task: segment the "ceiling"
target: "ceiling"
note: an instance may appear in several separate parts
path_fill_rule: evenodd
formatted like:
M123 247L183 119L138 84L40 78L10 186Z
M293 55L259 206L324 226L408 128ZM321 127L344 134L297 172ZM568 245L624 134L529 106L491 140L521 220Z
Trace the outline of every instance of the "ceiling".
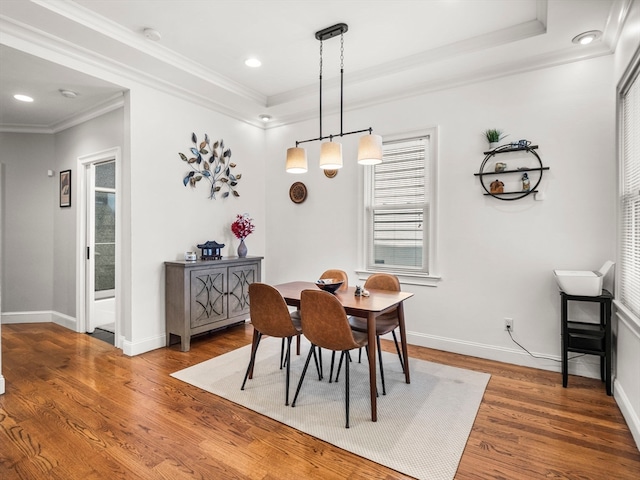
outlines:
M249 123L267 128L318 116L319 41L313 35L319 30L343 21L350 27L344 35L344 111L398 98L613 53L630 0L162 0L113 1L109 0L0 0L0 131L58 131L121 97L126 88L112 83L144 83L192 100ZM339 111L340 37L323 41L323 110L327 113ZM587 46L572 44L572 37L589 30L602 30L602 38ZM32 104L16 103L11 95L22 92L36 98ZM156 29L161 35L159 42L148 39L143 33L145 28ZM245 67L244 59L254 56L262 61L260 68ZM67 67L94 71L99 75L108 72L107 81ZM73 100L60 95L60 89L74 90L78 95ZM269 114L273 121L263 125L258 115ZM41 58L56 59L65 67Z

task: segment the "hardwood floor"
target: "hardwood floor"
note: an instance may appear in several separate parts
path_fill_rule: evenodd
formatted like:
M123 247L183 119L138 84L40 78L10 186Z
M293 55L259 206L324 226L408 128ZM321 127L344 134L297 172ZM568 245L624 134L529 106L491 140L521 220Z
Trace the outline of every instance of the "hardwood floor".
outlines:
M170 377L170 373L250 343L252 330L250 324L194 338L190 352L179 352L179 344L130 358L101 340L50 324L2 325L2 365L7 392L0 396L0 477L4 479L180 479L402 479L408 477L347 452ZM640 479L640 454L613 398L606 395L601 381L571 376L568 389L561 388L561 374L510 365L418 347L409 347L410 356L492 374L455 479ZM384 348L391 351L394 345L385 342Z

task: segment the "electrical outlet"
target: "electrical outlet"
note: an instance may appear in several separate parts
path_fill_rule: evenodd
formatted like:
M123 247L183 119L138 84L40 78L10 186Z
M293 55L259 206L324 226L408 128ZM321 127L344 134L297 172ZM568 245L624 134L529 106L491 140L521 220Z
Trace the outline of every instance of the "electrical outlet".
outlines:
M513 332L514 327L514 323L512 318L505 318L504 321L504 330L507 331Z

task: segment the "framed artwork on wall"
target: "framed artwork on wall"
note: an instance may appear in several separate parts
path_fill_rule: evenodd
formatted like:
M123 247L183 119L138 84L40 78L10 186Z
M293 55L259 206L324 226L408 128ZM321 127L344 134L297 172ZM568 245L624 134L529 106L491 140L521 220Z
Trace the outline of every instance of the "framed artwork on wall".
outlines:
M71 170L60 171L60 191L59 195L60 201L60 207L71 207Z

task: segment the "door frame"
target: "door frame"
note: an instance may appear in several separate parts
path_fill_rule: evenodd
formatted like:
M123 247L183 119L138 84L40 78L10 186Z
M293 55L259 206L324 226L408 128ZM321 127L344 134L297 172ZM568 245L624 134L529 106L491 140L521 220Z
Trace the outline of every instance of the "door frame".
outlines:
M87 169L97 163L102 163L108 161L114 161L116 170L116 219L115 224L116 232L115 237L116 241L115 252L115 296L116 300L115 337L115 344L116 348L122 348L122 326L121 322L122 278L121 260L122 254L122 235L121 168L121 150L119 146L78 157L77 162L78 171L77 190L78 207L77 211L76 258L76 331L82 333L86 332L88 327L87 302L87 288L89 284L86 272L86 253L88 245L87 238L87 218L89 201L88 196L89 188L87 184Z

